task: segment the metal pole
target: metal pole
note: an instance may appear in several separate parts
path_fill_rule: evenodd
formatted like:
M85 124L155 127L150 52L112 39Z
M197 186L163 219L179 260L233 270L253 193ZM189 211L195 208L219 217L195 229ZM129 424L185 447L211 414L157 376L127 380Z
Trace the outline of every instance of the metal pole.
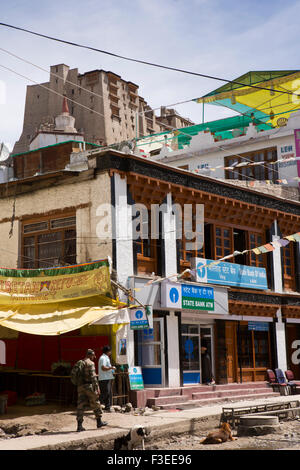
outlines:
M241 356L240 353L241 353L240 340L240 322L238 321L237 333L238 351L238 361L240 373L240 383L243 383L242 376Z

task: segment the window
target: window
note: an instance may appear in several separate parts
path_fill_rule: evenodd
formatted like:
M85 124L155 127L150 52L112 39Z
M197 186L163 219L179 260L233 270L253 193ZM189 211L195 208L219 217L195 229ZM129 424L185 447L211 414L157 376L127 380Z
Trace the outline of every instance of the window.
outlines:
M22 226L22 267L26 269L35 268L45 268L53 266L60 266L76 264L76 215L44 218L38 221L23 221Z
M215 235L214 240L215 255L214 259L219 259L231 254L233 250L232 249L232 236L233 238L232 228L227 227L215 226L215 230L214 235Z
M278 169L277 164L271 163L277 160L277 150L274 148L269 149L265 149L245 154L232 157L225 157L225 167L232 167L232 169L225 170L225 179L235 179L252 181L255 180L261 181L268 180L275 181L278 177ZM258 164L263 161L265 163ZM243 163L244 165L238 166ZM245 164L249 163L249 165Z
M178 233L178 238L177 245L179 250L180 264L180 269L181 273L184 269L191 267L191 259L194 257L204 258L204 237L202 223L196 228L196 221L195 206L193 206L193 210L192 214L189 214L188 210L185 214L183 207L182 210L181 233ZM177 221L177 227L180 227L179 221ZM188 220L190 215L192 215L192 219ZM196 246L196 241L199 246Z
M157 237L159 237L158 228L154 227L153 222L151 219L151 213L148 209L148 211L137 212L136 217L134 223L134 228L136 231L136 235L140 235L134 242L135 250L137 254L137 263L138 273L150 273L154 272L157 273Z
M261 234L252 232L248 232L248 249L251 250L258 247L263 245L264 243L263 238ZM264 255L256 255L252 250L249 254L249 265L252 266L261 267L265 267L265 264L264 259L265 261Z
M283 283L284 289L289 290L295 290L295 277L294 260L293 243L291 242L285 247L281 248L282 252L283 274Z

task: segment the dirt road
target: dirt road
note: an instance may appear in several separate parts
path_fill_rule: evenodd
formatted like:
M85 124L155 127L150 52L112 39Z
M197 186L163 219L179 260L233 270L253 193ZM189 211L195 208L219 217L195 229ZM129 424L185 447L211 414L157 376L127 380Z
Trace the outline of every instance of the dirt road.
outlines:
M217 450L278 450L283 449L300 450L300 419L294 419L281 422L276 434L269 434L264 436L248 437L239 437L236 441L212 445L204 445L200 443L209 432L218 427L218 417L214 416L204 419L188 432L182 433L176 433L176 426L171 425L164 429L163 434L158 437L152 435L146 443L146 450L194 450L198 451ZM54 434L69 435L70 443L76 434L76 418L74 409L59 409L53 405L37 407L14 407L14 412L7 415L0 415L0 444L8 443L12 445L18 441L20 437L31 439L34 435L38 446L38 440ZM152 424L151 418L147 421L146 416L138 416L134 411L125 414L117 412L104 414L104 418L108 423L108 429L126 433L129 426L142 422ZM77 446L72 445L72 449L85 450L113 450L113 440L106 439L106 444L93 442L93 439L87 439L91 432L95 433L95 420L92 413L88 412L85 418L85 426L88 432L80 433L80 437L87 442L78 442ZM54 449L68 449L68 443L65 442L63 447L58 445L50 448ZM99 429L99 435L103 432ZM126 427L121 423L126 423Z

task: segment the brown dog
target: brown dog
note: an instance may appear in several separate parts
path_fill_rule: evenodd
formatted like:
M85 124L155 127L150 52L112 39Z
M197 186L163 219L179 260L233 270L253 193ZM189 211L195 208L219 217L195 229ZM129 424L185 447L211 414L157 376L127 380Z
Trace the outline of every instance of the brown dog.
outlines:
M208 434L208 436L200 443L205 444L217 444L228 441L228 440L232 441L237 439L232 436L232 433L231 428L229 424L225 422L223 422L220 427L220 429L212 432Z

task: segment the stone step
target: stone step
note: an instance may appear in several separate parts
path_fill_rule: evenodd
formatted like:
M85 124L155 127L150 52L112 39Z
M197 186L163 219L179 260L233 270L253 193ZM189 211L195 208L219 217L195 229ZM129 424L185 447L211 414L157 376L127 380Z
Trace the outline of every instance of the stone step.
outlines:
M268 386L267 382L247 382L243 383L239 383L207 385L201 385L203 384L172 388L165 388L151 389L153 388L146 389L147 397L150 398L168 396L177 396L189 394L190 396L194 393L205 393L212 390L235 390L252 388L264 388Z
M147 406L151 407L152 405L159 406L165 405L171 402L172 403L178 403L185 402L189 400L189 396L187 395L180 395L176 396L166 396L150 398L147 399Z
M273 397L280 396L280 393L255 393L257 394L245 395L239 395L227 397L220 397L208 398L200 400L189 400L184 402L170 403L161 405L161 409L188 409L196 407L215 405L219 404L220 405L228 403L243 401L255 400L259 399L270 398L270 394Z
M199 399L212 397L216 396L217 397L228 397L237 395L239 392L244 395L249 395L257 393L260 393L273 394L273 393L272 389L268 389L266 386L265 388L255 389L257 388L251 389L237 389L233 390L225 389L216 389L216 390L204 393L205 392L197 392L192 394L192 399Z
M216 389L219 390L228 390L226 389L234 390L245 389L252 388L250 389L264 388L268 388L268 383L266 382L243 382L245 383L241 383L225 384L215 385Z
M149 397L153 398L154 397L173 396L179 396L183 394L184 394L184 389L183 387L180 387L176 388L167 388L153 389L155 390L149 389L145 389L147 390L147 394L149 394Z

